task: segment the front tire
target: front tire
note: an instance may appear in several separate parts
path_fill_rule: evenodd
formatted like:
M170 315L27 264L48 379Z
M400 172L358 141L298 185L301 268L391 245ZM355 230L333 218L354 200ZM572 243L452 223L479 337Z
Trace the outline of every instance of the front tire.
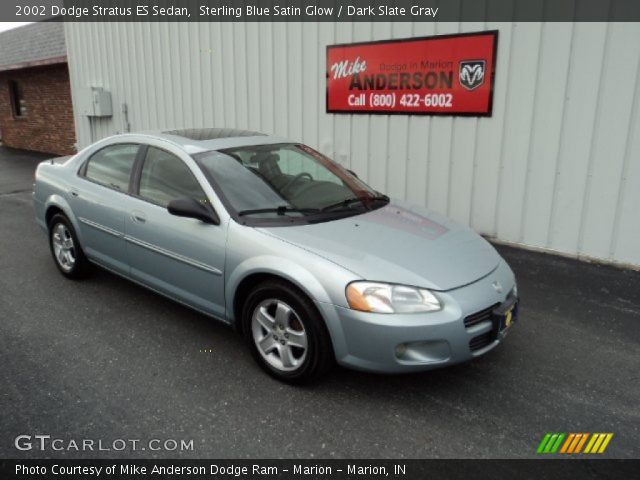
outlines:
M68 218L64 215L60 214L56 214L51 219L49 223L49 239L50 249L55 263L61 273L68 278L73 279L83 278L88 273L90 265L81 248L76 232Z
M320 377L330 369L334 361L334 356L329 335L324 322L311 301L303 294L286 282L275 280L260 284L252 291L245 302L242 315L243 327L245 338L254 357L263 369L276 378L289 383L304 383Z

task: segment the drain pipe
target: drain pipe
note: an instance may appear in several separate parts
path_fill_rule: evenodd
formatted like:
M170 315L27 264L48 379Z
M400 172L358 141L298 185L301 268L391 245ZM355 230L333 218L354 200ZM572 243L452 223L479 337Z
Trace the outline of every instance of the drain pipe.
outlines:
M126 103L122 103L122 109L121 109L123 117L123 131L129 133L130 131L130 125L128 115L128 107Z

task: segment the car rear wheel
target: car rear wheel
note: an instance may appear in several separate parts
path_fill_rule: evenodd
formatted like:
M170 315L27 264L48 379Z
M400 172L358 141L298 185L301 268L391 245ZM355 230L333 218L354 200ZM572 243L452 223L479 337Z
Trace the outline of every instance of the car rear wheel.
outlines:
M254 357L263 368L274 377L290 383L300 383L315 379L328 371L332 367L334 356L329 336L323 321L312 302L300 292L285 282L277 281L268 281L255 288L245 302L243 313L243 332Z
M69 278L75 279L82 278L88 271L89 267L89 263L83 252L74 229L67 217L61 214L54 215L49 223L49 240L51 252L56 265L62 274Z

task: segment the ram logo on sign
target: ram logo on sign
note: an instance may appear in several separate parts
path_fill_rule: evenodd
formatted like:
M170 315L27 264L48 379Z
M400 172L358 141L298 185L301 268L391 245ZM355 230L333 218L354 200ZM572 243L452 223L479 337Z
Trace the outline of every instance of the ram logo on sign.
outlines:
M485 71L486 64L485 60L466 60L459 63L459 80L461 85L468 90L473 90L480 86L484 83Z

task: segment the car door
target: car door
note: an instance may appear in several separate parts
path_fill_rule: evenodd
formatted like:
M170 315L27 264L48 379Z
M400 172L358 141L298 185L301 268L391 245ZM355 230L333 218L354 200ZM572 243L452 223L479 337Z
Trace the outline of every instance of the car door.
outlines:
M210 201L188 165L174 153L155 146L147 146L136 170L132 196L128 200L125 222L125 236L131 276L157 290L214 316L224 318L224 293L223 270L225 258L226 225L213 225L196 219L174 216L166 208L169 201L181 197L190 197L202 202Z
M71 187L68 197L69 204L78 221L84 252L92 260L119 273L128 274L127 256L124 238L125 199L128 195L133 168L140 145L129 143L120 143L106 146L91 154L80 169L78 181Z

